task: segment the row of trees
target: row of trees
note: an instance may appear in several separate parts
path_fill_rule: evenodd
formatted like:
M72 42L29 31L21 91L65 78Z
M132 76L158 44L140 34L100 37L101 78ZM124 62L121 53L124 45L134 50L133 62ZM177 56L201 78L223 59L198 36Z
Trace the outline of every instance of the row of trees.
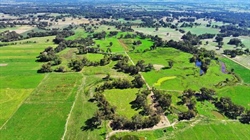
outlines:
M132 81L130 81L127 79L109 79L109 80L104 82L104 84L97 87L96 87L95 91L98 92L102 92L107 89L120 89L137 88L142 88L145 83L141 77L140 75L136 75Z
M128 63L128 59L126 58L123 59L118 61L116 65L115 63L114 69L118 69L116 70L121 71L125 73L130 73L132 75L138 74L140 72L147 72L152 70L153 69L153 65L149 63L150 64L145 64L144 65L145 61L141 60L136 63L136 65L129 65Z

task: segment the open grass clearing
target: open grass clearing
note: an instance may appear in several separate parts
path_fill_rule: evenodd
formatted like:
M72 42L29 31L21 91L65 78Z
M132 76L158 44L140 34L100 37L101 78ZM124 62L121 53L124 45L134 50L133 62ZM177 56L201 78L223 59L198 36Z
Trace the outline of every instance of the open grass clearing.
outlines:
M108 48L109 46L112 52L117 53L123 53L124 51L124 49L117 38L115 37L108 37L110 38L106 38L105 40L95 40L96 44L99 44L101 49L103 49L105 52ZM113 44L111 47L110 46L110 42L114 43Z
M111 63L105 66L89 67L84 67L82 71L83 74L86 75L95 75L100 77L103 78L107 76L107 74L110 74L111 78L128 78L130 80L134 79L132 78L134 77L130 76L127 74L119 72L116 71L118 70L113 69L114 65L118 62L112 61L111 62Z
M107 100L110 104L117 107L116 109L116 113L120 115L124 116L128 118L130 118L135 115L139 113L138 112L131 108L131 106L130 102L134 101L136 98L136 94L138 91L138 89L127 89L125 90L113 89L111 90L107 90L103 93Z
M87 34L84 29L80 27L78 28L75 30L74 29L75 34L72 36L67 37L66 40L74 40L82 38L86 38L88 36L88 32Z
M196 26L198 27L189 28L191 27L181 28L181 29L185 30L187 33L189 31L193 34L199 35L207 33L216 34L220 33L219 32L219 29L211 28L212 27L200 26Z
M142 52L147 49L151 49L150 48L153 44L153 42L151 40L147 39L141 39L137 37L136 39L123 39L119 40L122 41L125 45L126 43L126 45L131 52L132 50L134 51L135 52ZM138 45L133 45L134 40L135 41L139 41L140 40L142 44ZM133 47L136 49L133 50Z

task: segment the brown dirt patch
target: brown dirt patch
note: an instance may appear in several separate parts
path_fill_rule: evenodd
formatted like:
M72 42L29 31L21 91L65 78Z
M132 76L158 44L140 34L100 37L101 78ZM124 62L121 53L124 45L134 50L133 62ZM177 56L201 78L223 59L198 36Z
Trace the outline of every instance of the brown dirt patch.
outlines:
M165 66L157 64L154 64L153 66L155 70L159 71L160 70L165 67Z
M29 26L22 26L14 30L12 30L19 34L26 32L33 29L35 27Z
M0 67L7 66L9 64L0 64Z

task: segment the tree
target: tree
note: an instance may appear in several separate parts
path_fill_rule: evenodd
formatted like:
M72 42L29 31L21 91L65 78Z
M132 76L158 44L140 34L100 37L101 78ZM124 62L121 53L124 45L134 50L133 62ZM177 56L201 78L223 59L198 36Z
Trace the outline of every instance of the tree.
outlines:
M233 38L229 40L231 41L228 42L228 44L233 45L240 46L238 45L242 44L241 40L237 38Z
M215 91L211 89L208 89L203 87L203 88L200 89L199 101L200 99L201 101L208 100L213 100L214 99L213 96L215 95Z
M111 42L109 43L110 47L113 45L113 42Z
M140 75L136 75L133 81L132 82L133 86L137 88L139 88L143 87L143 86L145 83L143 79L142 79Z
M46 63L48 64L43 64L41 68L36 72L40 73L47 73L52 72L51 65L50 63Z
M218 42L222 42L223 41L223 37L218 35L217 35L215 39L217 43Z
M174 63L173 60L169 60L168 62L169 68L172 68Z
M245 111L247 112L241 115L239 120L241 121L239 122L246 124L250 124L250 110L247 110L249 111Z

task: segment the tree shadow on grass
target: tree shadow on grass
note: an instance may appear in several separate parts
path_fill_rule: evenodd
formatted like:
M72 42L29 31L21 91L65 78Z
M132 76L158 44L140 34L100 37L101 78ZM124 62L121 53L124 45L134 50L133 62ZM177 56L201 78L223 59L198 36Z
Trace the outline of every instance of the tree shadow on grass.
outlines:
M88 130L92 131L96 129L100 129L100 127L99 127L101 123L96 120L99 120L95 117L93 117L85 121L85 126L82 126L81 129L83 131L90 131Z
M171 67L167 66L160 69L164 70L171 69Z

